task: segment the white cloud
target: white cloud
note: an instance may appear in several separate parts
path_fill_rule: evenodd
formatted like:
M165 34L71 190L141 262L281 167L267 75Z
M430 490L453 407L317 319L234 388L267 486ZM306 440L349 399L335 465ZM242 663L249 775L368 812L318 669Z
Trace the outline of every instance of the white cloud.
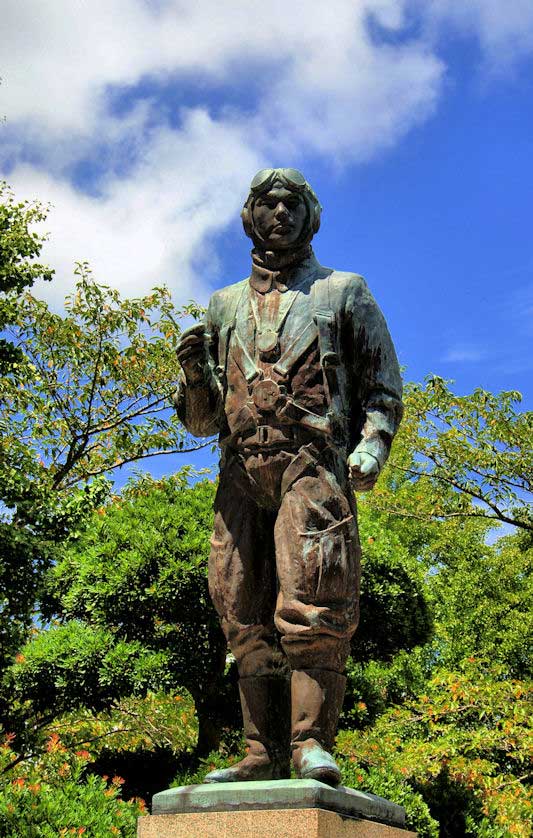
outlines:
M272 0L268 15L261 0L236 0L229 6L216 0L147 2L140 0L56 0L45 7L40 0L4 0L2 28L3 109L9 118L4 135L4 159L15 166L9 177L18 192L55 204L47 225L52 233L47 255L58 271L56 282L42 293L61 297L70 283L74 260L89 260L99 281L108 281L130 295L165 280L183 298L204 293L194 268L195 257L208 249L209 236L235 217L251 174L270 160L300 164L310 151L341 160L360 160L391 144L431 110L437 98L442 66L418 41L392 47L372 43L367 24L368 14L384 29L399 30L403 24L403 0L330 0L329 4ZM225 109L217 119L210 117L199 103L173 131L151 101L139 100L125 119L109 112L109 89L132 86L146 78L172 86L179 98L180 84L201 81L216 87L220 102L232 90L245 89L253 101L250 111ZM98 196L88 196L73 187L69 178L76 163L94 157L94 148L104 148L106 174L97 182ZM133 161L126 175L115 174L125 148ZM29 146L39 163L22 162Z
M82 137L110 129L112 121L104 108L109 87L133 85L144 78L181 84L200 76L221 88L250 87L255 90L258 138L281 151L304 142L318 151L360 160L404 133L434 105L443 68L438 59L416 40L404 46L379 46L372 42L367 24L369 14L385 29L401 30L405 0L331 0L326 4L272 0L267 14L262 0L234 0L230 6L215 0L184 3L174 0L156 4L135 0L57 0L45 6L41 0L4 0L2 63L4 109L10 122L26 129L36 141L38 129L44 130L43 138L64 144L65 135Z
M486 358L486 351L479 347L471 345L457 345L448 350L442 360L446 362L469 363L476 363L482 361Z
M509 0L505 3L500 0L418 0L417 4L422 10L427 22L432 26L434 35L438 35L447 24L460 32L474 37L478 40L489 68L498 71L508 68L524 57L533 52L533 3L529 0Z
M332 69L323 66L324 57L318 52L314 55L303 53L282 78L266 94L257 119L258 126L264 126L264 145L275 155L280 143L296 156L301 148L341 161L363 161L382 149L390 146L431 113L437 101L443 68L437 60L418 44L402 47L376 46L361 36L350 50L337 56ZM269 116L275 114L276 133L269 137Z
M131 177L124 181L115 177L106 181L104 192L97 197L82 194L66 182L29 166L19 166L9 179L20 197L36 197L54 204L44 227L51 233L42 255L57 269L54 282L40 286L38 294L59 308L66 292L72 287L74 262L89 261L97 280L118 288L126 295L133 296L146 292L156 284L167 284L182 302L189 299L205 300L209 278L209 265L205 266L207 274L195 271L194 266L202 256L209 256L205 249L205 238L223 228L238 211L247 185L248 173L260 167L263 162L244 142L239 127L215 123L203 110L193 110L186 115L182 131L177 134L167 128L159 129ZM229 277L229 282L241 277Z
M362 161L397 141L435 109L445 69L424 26L421 35L399 37L417 0L331 0L323 2L272 0L267 11L262 0L87 0L4 0L2 7L0 113L7 114L7 128L0 126L4 142L3 159L11 169L9 178L19 193L55 203L47 225L52 233L47 255L58 270L58 279L45 293L60 296L70 284L74 260L89 259L97 277L132 295L164 280L183 298L205 294L205 281L194 268L198 254L209 252L209 237L235 217L253 170L268 163L305 165L307 155L320 155L338 163ZM418 0L417 18L436 28L445 21L475 32L487 49L505 49L517 39L525 50L531 34L530 0L511 0L502 12L497 1ZM125 118L109 111L110 90L130 89L145 80L171 88L179 102L182 85L197 92L197 105L185 112L179 128L172 128L154 100L138 98ZM99 194L88 196L71 185L74 165L92 158L100 148L103 174L96 185ZM204 89L215 91L218 102L233 102L214 118L201 103ZM396 38L376 40L371 34L369 19ZM132 162L119 177L124 152ZM245 95L247 106L238 107L240 93ZM27 148L38 162L28 163Z

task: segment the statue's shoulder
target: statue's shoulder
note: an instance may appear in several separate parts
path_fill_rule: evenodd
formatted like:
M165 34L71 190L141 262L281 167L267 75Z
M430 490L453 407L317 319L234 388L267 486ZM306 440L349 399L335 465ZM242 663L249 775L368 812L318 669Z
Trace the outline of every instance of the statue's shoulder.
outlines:
M249 277L240 281L226 286L214 292L210 298L209 309L211 316L216 323L223 324L227 320L233 318L238 303L245 288L249 281Z
M348 297L357 296L362 293L368 288L365 279L360 275L356 273L328 268L322 268L314 282L315 289L315 293L321 296L327 293L330 303L333 307L342 306Z

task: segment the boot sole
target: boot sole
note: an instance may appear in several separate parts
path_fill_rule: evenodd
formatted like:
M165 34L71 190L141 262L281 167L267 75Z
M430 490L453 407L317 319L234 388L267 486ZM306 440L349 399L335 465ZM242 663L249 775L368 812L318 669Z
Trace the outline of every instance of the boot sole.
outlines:
M228 771L227 776L220 776L220 778L210 777L208 773L202 783L207 784L235 782L247 782L269 780L290 779L290 767L285 771L277 770L263 771L258 768L256 772L252 771L248 772L246 776L239 776L237 772Z
M338 786L341 781L341 777L340 773L324 766L325 767L318 767L300 774L300 779L310 779L319 781L331 786Z

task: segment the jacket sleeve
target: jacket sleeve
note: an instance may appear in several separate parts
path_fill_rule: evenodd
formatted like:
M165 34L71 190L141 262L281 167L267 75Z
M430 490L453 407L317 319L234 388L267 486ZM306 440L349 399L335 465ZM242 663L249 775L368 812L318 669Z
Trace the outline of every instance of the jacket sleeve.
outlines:
M209 337L209 360L206 366L204 381L195 385L187 384L184 373L180 370L177 389L173 397L173 401L179 418L189 433L198 437L208 437L219 433L220 416L222 401L221 387L215 373L216 360L214 353L218 344L218 330L215 314L214 294L210 301L204 322L206 331Z
M354 356L352 391L357 408L353 417L359 426L358 442L355 451L368 453L377 459L381 469L388 458L392 442L401 421L403 413L402 394L402 381L396 353L386 322L364 279L357 277L348 296L346 312L350 327L352 349Z

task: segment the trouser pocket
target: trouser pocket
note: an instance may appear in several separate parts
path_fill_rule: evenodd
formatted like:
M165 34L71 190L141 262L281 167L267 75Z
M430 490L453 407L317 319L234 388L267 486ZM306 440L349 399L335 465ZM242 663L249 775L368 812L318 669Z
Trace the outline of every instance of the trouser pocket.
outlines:
M300 593L317 604L322 602L337 603L346 601L355 587L355 557L353 533L353 522L345 521L323 531L314 531L298 534L301 544Z

